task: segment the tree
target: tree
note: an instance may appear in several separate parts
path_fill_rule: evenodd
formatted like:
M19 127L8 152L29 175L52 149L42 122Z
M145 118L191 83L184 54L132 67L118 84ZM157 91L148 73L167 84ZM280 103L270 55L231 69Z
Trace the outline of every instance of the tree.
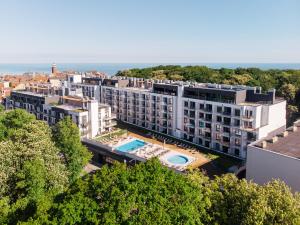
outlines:
M296 87L292 84L288 83L290 84L285 84L281 87L279 88L278 92L280 96L284 97L287 101L288 103L292 103L294 102L297 91Z
M112 167L105 166L94 175L85 177L75 182L61 199L53 207L49 212L52 213L49 219L59 224L201 224L209 222L209 216L206 212L206 209L209 205L209 200L201 189L202 185L188 179L188 177L176 173L161 165L158 160L152 160L145 163L139 164L132 168L128 168L123 164L117 164Z
M64 191L68 183L68 174L64 165L59 155L59 150L55 145L52 139L51 131L49 127L45 122L34 120L21 128L12 130L8 139L0 142L0 198L6 199L9 203L9 209L5 208L9 213L1 217L0 220L7 220L11 224L15 224L21 221L26 221L30 218L45 213L51 205L52 198L58 194ZM1 207L6 206L3 201Z
M76 124L72 122L71 117L65 117L64 119L58 122L55 126L53 130L53 135L56 146L60 149L60 153L62 154L67 168L70 174L69 178L70 182L74 182L78 177L82 171L83 168L91 158L91 154L88 151L85 146L83 146L81 142L79 130Z
M210 183L209 188L211 194L210 197L213 206L209 209L209 213L212 217L212 224L233 225L241 225L264 224L268 225L277 224L300 224L300 201L298 193L294 196L289 189L283 182L277 181L270 182L265 186L260 186L251 182L247 182L245 179L239 180L233 175L226 175L222 177L218 177Z
M1 104L0 105L0 113L4 111L5 111L5 107Z
M29 123L34 120L35 120L35 116L29 113L22 109L17 109L10 111L5 114L5 119L3 120L3 124L9 129L16 129L21 128L25 125Z
M43 121L34 121L15 131L11 135L10 140L0 142L0 196L4 196L6 195L11 196L15 194L14 190L16 190L16 176L17 172L21 171L26 161L31 161L38 159L44 163L46 171L45 175L47 191L55 193L63 191L64 188L67 183L67 173L64 166L61 161L59 154L59 150L52 141L52 137L50 129Z
M21 109L16 109L11 111L5 112L4 113L0 115L0 130L1 128L0 135L0 140L3 140L7 138L17 129L21 128L32 121L36 120L35 119L35 116L28 113L25 110Z

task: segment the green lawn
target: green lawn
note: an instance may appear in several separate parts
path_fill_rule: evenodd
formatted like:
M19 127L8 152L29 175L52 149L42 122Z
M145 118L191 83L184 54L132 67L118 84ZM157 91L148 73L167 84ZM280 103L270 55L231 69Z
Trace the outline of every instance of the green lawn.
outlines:
M114 131L98 136L93 139L100 142L103 142L114 138L115 137L119 137L127 133L127 130L118 128L119 129L117 129Z

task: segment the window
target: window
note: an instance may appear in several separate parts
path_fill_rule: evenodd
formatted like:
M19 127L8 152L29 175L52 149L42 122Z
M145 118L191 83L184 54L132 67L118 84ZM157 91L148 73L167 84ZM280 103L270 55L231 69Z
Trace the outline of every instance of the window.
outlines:
M195 102L190 102L190 107L191 109L195 109Z
M189 116L193 118L195 118L195 111L190 111L190 115Z
M184 101L184 107L188 107L188 102L186 101Z
M204 113L199 113L199 118L204 118Z
M254 133L248 132L247 133L247 140L250 141L255 141L256 139L256 135Z
M240 155L240 150L239 149L235 149L234 152L235 155L238 156Z
M245 112L245 116L248 118L252 117L253 115L253 111L249 110L246 110Z
M231 108L229 107L224 107L224 114L227 115L231 115Z
M228 137L224 137L223 135L223 142L230 142L230 139Z
M223 132L228 133L230 133L230 128L228 127L223 127Z
M244 121L244 128L248 128L252 129L253 128L252 124L253 126L252 122Z
M220 151L220 144L218 143L215 144L215 149L218 151Z
M236 146L240 146L241 144L241 142L239 138L235 138L235 144Z
M203 145L203 141L200 137L198 140L198 144Z
M230 118L226 117L224 117L224 124L230 126L231 120Z
M234 126L240 126L240 120L236 119L234 121Z
M239 117L240 115L240 110L239 109L235 109L235 116Z
M204 104L200 104L199 107L202 111L204 108Z
M212 110L212 105L210 104L206 104L206 111L207 111L211 112Z
M223 146L222 149L224 153L228 153L229 148L227 146Z
M212 119L212 114L207 114L206 113L205 118L207 121L211 121Z
M204 122L200 121L199 123L199 127L203 128L204 126Z
M209 141L205 141L205 147L210 148L210 142Z
M189 122L191 125L195 125L195 121L192 119L190 119Z
M217 111L218 113L222 113L222 107L221 106L217 106Z
M220 140L221 138L220 134L218 133L216 133L216 140Z
M220 131L220 125L218 124L216 124L216 131Z
M221 123L222 121L222 117L221 116L217 116L217 122Z

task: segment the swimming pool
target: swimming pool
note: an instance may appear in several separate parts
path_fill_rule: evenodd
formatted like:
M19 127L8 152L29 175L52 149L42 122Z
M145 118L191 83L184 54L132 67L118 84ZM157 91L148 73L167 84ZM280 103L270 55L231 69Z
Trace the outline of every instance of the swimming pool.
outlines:
M182 155L173 155L168 158L167 159L168 162L174 164L181 165L186 164L189 160L188 158Z
M137 140L134 140L128 143L122 145L116 148L116 150L123 152L130 152L142 147L147 144L143 141L139 140L135 139Z

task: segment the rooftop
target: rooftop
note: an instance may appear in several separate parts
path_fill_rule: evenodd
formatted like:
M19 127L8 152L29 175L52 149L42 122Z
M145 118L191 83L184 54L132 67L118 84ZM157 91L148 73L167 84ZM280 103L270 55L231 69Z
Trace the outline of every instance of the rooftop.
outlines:
M300 159L300 121L296 121L293 126L289 128L284 132L281 134L268 139L266 139L254 144L257 147L285 155L296 158Z
M47 95L39 93L32 92L23 90L15 90L11 91L14 93L18 93L32 96L41 97L50 97L55 95Z
M89 100L90 99L79 97L81 96L74 96L68 95L70 96L63 96L62 98L66 100L69 100L83 102L88 102Z
M61 105L57 105L53 108L57 108L62 109L68 111L80 112L84 112L88 110L83 109L80 107L71 105L63 104Z

